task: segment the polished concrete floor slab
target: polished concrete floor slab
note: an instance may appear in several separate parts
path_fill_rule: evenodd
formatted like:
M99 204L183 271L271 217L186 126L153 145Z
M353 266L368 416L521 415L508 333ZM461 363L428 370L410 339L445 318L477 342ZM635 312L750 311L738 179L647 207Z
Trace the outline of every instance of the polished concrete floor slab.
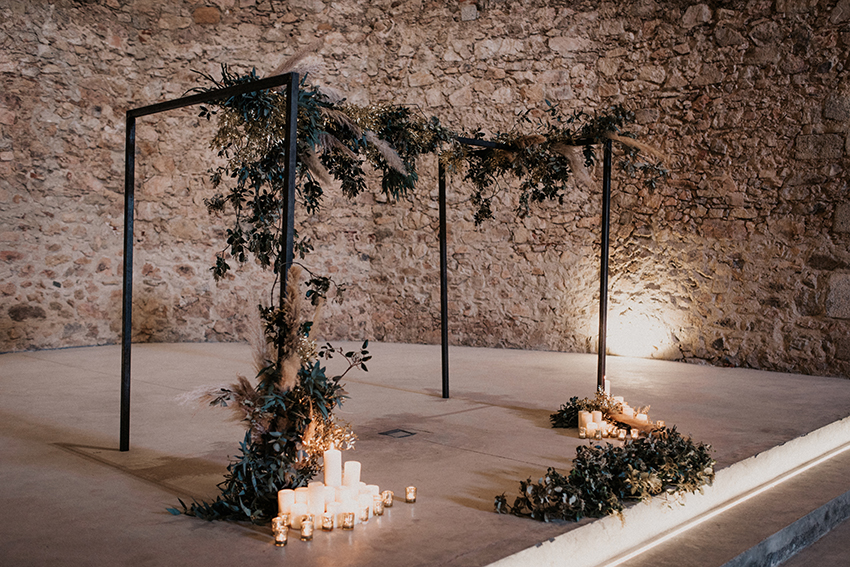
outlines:
M180 405L179 396L202 386L229 382L238 374L251 375L251 348L241 344L147 344L134 346L130 452L118 452L120 349L116 346L0 354L0 482L5 489L0 556L9 565L231 565L235 563L313 565L484 565L576 528L574 523L542 523L493 513L493 498L499 494L516 495L520 479L540 477L549 465L566 472L580 442L574 431L550 429L548 416L572 396L591 396L595 388L596 359L594 355L457 347L451 349L451 399L441 399L440 346L371 343L370 372L350 373L345 379L350 398L338 413L358 434L357 448L342 457L363 462L363 479L400 493L407 484L417 485L420 497L415 504L397 503L386 515L348 532L318 533L311 543L296 541L282 549L272 547L268 528L171 516L166 510L180 499L213 499L230 455L236 452L244 431L225 409ZM721 468L850 415L850 380L611 357L607 367L614 395L623 395L633 405L651 405L650 416L678 426L679 430L711 445ZM413 435L386 435L396 429Z

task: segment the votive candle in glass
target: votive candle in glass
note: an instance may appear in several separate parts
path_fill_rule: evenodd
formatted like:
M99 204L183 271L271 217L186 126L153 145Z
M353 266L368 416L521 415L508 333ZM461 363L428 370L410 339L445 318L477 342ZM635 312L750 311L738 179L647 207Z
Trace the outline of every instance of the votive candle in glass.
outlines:
M355 514L352 512L343 512L342 515L342 530L353 530L355 522Z
M381 493L384 508L388 508L393 506L394 493L390 490L386 490Z
M594 439L599 440L603 439L602 438L602 431L600 428L596 428L595 430L594 428Z
M631 436L633 439L637 439L639 435L639 430L635 428L632 428L630 431Z
M408 486L405 490L405 501L408 503L412 503L416 502L417 490L415 486Z
M586 439L587 435L587 431L586 427L579 427L579 431L578 435L580 439Z
M625 441L626 436L626 432L625 429L620 429L618 430L618 434L617 436L620 441Z
M309 541L313 539L314 523L312 515L304 515L301 521L301 530L300 539L303 541Z
M665 422L662 420L658 420L656 423L656 427L660 429L665 427Z
M370 507L368 506L361 506L360 508L359 519L361 523L365 523L368 522L370 515Z
M379 516L383 515L384 511L384 507L382 497L381 495L373 495L373 506L372 510L374 516Z
M324 512L321 517L322 526L322 530L329 531L333 530L334 526L334 514L330 512Z
M274 536L275 546L286 546L288 539L288 533L289 529L288 524L288 518L284 519L282 516L278 516L272 519L272 528Z

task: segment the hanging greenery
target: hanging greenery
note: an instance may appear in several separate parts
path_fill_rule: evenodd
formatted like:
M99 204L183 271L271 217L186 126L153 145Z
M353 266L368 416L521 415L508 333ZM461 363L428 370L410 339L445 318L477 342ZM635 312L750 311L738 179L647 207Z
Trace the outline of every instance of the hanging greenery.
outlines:
M520 482L520 493L511 505L504 494L496 497L495 508L498 513L508 513L547 522L554 520L578 521L586 517L601 517L612 513L620 514L628 501L640 501L665 492L670 495L699 491L713 481L715 461L709 456L710 446L702 443L695 443L688 437L684 437L674 427L657 429L644 438L628 440L621 446L592 444L578 447L572 469L566 477L550 467L545 475L536 484L530 479Z
M503 187L497 182L503 178L514 178L519 184L519 195L516 213L521 219L532 214L531 205L549 200L562 203L570 178L580 184L589 185L588 168L594 165L596 158L596 146L607 140L615 140L627 150L618 166L631 177L641 177L646 185L653 187L668 174L661 161L665 156L653 148L634 139L632 133L622 131L626 125L634 120L634 114L619 106L614 106L607 112L592 116L582 111L564 115L559 107L548 102L541 118L533 119L531 109L520 115L517 127L530 126L531 131L498 133L489 140L500 144L501 148L481 148L456 142L442 158L450 171L463 172L463 178L474 186L471 201L476 208L474 217L477 225L493 217L492 201ZM639 155L640 150L653 157L653 161L643 161ZM484 135L479 133L475 137L480 139Z

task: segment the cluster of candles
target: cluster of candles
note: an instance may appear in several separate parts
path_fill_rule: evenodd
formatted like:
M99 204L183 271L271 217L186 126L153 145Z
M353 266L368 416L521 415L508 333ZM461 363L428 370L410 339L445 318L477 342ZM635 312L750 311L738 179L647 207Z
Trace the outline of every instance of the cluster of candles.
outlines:
M357 461L347 461L343 470L340 451L334 448L324 452L324 482L310 482L307 487L280 490L278 494L279 515L273 519L272 526L276 546L286 546L290 529L299 530L301 541L311 541L315 527L329 532L335 528L350 530L358 523L367 522L371 517L383 515L385 508L393 507L394 493L389 490L380 491L379 486L360 481L361 463ZM416 501L416 487L410 486L405 489L405 502L412 503Z
M640 430L634 427L629 430L618 428L602 419L603 415L601 411L579 411L579 438L583 439L588 438L599 439L606 438L615 438L623 441L630 435L632 439L639 438ZM617 395L611 399L620 404L622 413L625 417L632 418L638 422L649 423L648 416L644 413L638 413L625 402L623 397ZM664 427L664 421L657 421L655 427Z

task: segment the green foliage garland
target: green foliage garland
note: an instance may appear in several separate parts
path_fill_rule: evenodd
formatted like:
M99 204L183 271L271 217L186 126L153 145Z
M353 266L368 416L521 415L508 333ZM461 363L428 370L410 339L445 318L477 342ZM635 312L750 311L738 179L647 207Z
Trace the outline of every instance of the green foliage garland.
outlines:
M550 467L544 477L536 484L530 479L520 482L520 494L511 505L504 494L496 497L495 508L498 513L508 513L547 522L554 520L578 521L585 517L601 517L612 513L621 514L626 502L643 500L666 491L671 494L701 491L701 487L714 481L714 460L709 456L710 446L682 436L673 428L656 429L645 438L627 441L621 446L584 445L578 447L572 470L566 477Z

